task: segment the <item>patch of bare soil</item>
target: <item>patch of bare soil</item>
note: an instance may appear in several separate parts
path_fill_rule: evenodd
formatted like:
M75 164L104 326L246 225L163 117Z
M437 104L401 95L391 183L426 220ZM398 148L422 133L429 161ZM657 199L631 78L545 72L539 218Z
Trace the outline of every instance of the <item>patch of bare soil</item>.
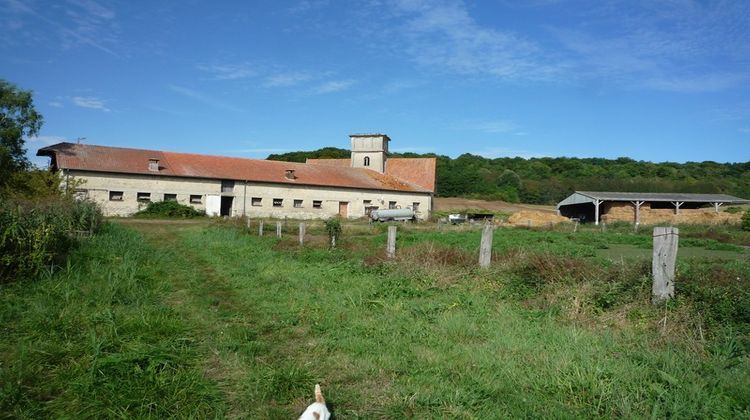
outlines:
M555 207L553 206L528 204L512 203L501 201L490 201L475 199L471 199L456 197L435 197L433 203L435 211L444 211L470 209L478 209L492 211L497 211L511 213L517 212L523 210L531 210L543 212L555 213Z

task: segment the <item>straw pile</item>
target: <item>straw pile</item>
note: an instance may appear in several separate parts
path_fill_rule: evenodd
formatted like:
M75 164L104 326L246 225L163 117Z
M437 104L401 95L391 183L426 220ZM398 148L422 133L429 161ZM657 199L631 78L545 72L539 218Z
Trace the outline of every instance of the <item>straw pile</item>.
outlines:
M547 212L528 210L521 210L511 215L507 220L508 224L516 226L547 226L551 224L570 222L568 218Z
M681 224L733 224L740 223L742 215L741 213L732 214L724 212L717 213L712 209L700 208L702 209L681 209L679 215L676 215L674 209L652 209L648 204L644 204L640 210L640 220L641 224L656 224L660 223ZM624 221L630 223L635 222L635 209L633 205L629 203L613 203L605 210L605 214L601 217L603 221L607 222Z

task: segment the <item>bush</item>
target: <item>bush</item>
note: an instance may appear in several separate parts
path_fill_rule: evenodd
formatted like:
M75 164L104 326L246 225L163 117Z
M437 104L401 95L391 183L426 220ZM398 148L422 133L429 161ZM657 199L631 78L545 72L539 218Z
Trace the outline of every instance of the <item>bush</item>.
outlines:
M135 217L168 217L187 218L202 217L206 216L205 212L197 210L190 206L180 204L174 201L161 201L157 202L150 202L146 208L134 214Z
M102 220L102 215L96 204L88 201L77 201L62 197L50 197L42 201L0 201L0 280L7 281L23 276L34 276L43 268L65 253L70 247L76 234L83 232L90 234L97 230Z
M742 222L741 225L743 230L750 231L750 210L746 211L742 218Z
M339 237L342 231L341 219L337 217L333 217L325 221L325 229L328 235L331 247L335 248L336 241Z

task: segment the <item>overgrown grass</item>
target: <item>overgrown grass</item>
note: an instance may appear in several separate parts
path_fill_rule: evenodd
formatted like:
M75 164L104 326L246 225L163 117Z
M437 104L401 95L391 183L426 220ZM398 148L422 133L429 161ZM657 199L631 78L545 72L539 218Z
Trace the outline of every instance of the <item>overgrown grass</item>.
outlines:
M482 271L475 265L478 232L458 231L432 233L400 228L397 259L389 260L382 254L386 236L373 226L348 237L346 229L337 249L329 250L322 226L300 247L294 238L258 237L256 229L143 225L144 237L114 226L72 255L71 265L58 274L47 275L29 287L5 286L0 296L2 412L29 417L204 417L295 418L311 400L313 384L320 382L336 418L661 417L737 418L750 416L750 368L742 340L749 269L747 261L679 261L677 300L666 306L651 306L648 261L610 261L595 254L596 246L565 233L518 230L497 230L492 268Z
M206 212L197 210L191 206L180 204L175 201L158 201L156 202L149 202L147 207L135 213L133 216L137 218L187 218L206 217Z
M101 212L93 202L73 200L67 197L55 196L39 200L4 200L0 197L0 282L14 280L20 277L32 277L49 265L62 259L74 243L74 239L82 234L91 235L97 230L102 220Z

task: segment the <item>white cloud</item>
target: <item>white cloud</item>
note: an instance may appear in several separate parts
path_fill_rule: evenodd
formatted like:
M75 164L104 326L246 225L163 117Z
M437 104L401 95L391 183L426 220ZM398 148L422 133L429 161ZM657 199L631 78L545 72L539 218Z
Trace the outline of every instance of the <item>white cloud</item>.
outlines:
M245 63L233 64L212 65L198 64L197 68L205 72L212 74L213 78L217 80L237 80L250 78L256 76L257 72L252 64L246 62Z
M402 34L406 40L406 50L416 62L428 66L461 74L496 77L507 80L531 79L536 80L550 79L562 70L561 64L547 59L545 51L533 41L511 31L494 29L480 25L475 19L471 17L463 2L459 1L430 2L414 0L399 0L394 2L397 15L406 16L407 21Z
M750 134L750 127L746 127L744 128L740 128L739 131L745 134Z
M347 80L339 80L326 82L314 88L312 92L316 94L324 94L337 92L345 90L349 88L356 83L354 80L349 79Z
M204 93L185 87L173 85L168 85L168 88L174 92L187 97L195 99L208 105L213 107L227 110L235 112L243 112L243 110Z
M113 22L115 15L114 11L103 6L96 2L89 0L71 0L64 10L64 14L57 13L50 15L54 8L48 7L36 9L29 3L16 0L0 0L4 10L21 16L30 15L52 27L60 38L63 48L80 45L87 45L116 57L121 56L106 44L116 44L120 41L117 36L117 27ZM29 34L25 34L32 39L38 39ZM39 30L48 31L45 27Z
M49 104L48 105L52 107L61 108L63 107L63 104L61 102L57 101L51 101L47 103Z
M72 102L77 106L85 108L100 110L105 112L109 112L111 111L106 105L104 101L98 98L94 97L86 97L76 96L71 98Z
M291 72L289 73L281 73L268 76L264 82L263 86L268 87L291 87L310 80L313 78L310 74L298 72Z

